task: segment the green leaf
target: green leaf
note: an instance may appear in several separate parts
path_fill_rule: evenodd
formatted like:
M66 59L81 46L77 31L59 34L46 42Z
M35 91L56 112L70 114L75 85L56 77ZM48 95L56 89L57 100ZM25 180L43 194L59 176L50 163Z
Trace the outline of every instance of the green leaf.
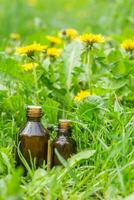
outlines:
M80 118L80 119L88 121L86 120L92 120L93 114L97 113L98 116L100 110L104 108L104 103L102 99L103 98L101 98L98 96L90 96L86 98L81 102L80 103L77 110L77 113Z
M68 160L70 168L71 167L72 167L76 164L82 160L86 160L90 158L92 156L93 156L96 151L94 150L85 150L83 151L78 153L74 155Z
M0 154L3 160L3 162L7 168L9 174L12 170L12 167L10 163L10 161L8 157L4 152L0 152Z
M122 79L124 80L120 80L116 79L118 80L112 79L114 80L110 80L107 78L102 78L102 80L97 83L102 87L100 88L111 90L116 90L123 87L127 84L127 80Z
M9 82L13 81L11 82L19 81L25 83L27 86L28 87L32 85L33 83L33 78L31 73L29 73L23 72L20 65L16 60L5 55L0 55L0 75L1 81L5 81L6 79Z
M109 47L105 52L106 57L107 55L108 62L112 63L114 61L119 61L122 57L121 52L117 50L114 48L109 49Z
M66 81L68 89L70 89L72 77L72 74L74 67L77 67L75 66L79 67L81 63L80 62L80 56L82 52L83 47L81 43L78 41L73 41L72 43L66 46L63 54L63 59L65 63L66 80Z
M114 112L122 113L123 109L119 103L117 99L116 99L114 103Z

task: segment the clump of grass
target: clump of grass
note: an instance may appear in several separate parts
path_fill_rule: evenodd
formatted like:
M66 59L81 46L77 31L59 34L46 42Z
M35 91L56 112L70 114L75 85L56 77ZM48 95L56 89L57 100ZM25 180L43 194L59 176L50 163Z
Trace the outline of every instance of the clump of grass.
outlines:
M133 3L127 3L125 7L123 3L119 2L113 4L100 1L95 7L87 1L67 3L64 1L57 0L55 6L52 6L50 0L45 2L51 5L50 16L44 19L51 20L51 16L59 20L59 11L55 12L57 9L65 7L65 13L70 13L67 9L71 9L70 5L77 5L77 9L74 13L78 18L83 16L85 20L83 24L80 20L70 20L69 14L65 15L65 22L72 26L76 21L83 32L71 29L60 30L60 43L53 43L46 39L47 32L55 38L59 37L53 26L60 26L52 20L53 28L52 30L46 28L46 35L44 32L44 22L39 18L35 18L35 25L27 19L27 12L31 20L39 11L40 16L45 13L40 11L43 7L43 1L32 1L36 4L28 4L18 1L17 6L19 13L12 12L7 8L5 18L5 27L0 27L0 32L7 35L6 40L1 38L0 59L0 109L1 113L0 128L0 199L25 199L29 200L48 199L54 200L58 199L69 200L77 199L84 200L101 200L134 199L134 150L133 146L134 140L134 111L133 107L134 97L134 70L133 66L134 62L134 51L133 38L124 41L124 37L134 35L130 31L126 30L120 36L104 37L103 43L98 41L98 37L101 39L99 34L91 34L85 26L87 19L81 14L82 10L92 16L91 29L95 32L99 32L108 33L108 30L112 29L111 33L120 32L125 22L124 18L128 16L128 24L131 31L131 26L132 18L127 15L133 7ZM62 165L51 170L47 170L47 166L36 169L33 164L31 169L19 151L20 156L28 172L27 176L23 177L23 169L19 168L15 168L15 154L14 150L16 137L25 120L25 106L29 104L38 104L42 105L44 114L43 123L45 127L49 124L56 126L58 118L70 118L73 130L72 137L76 140L78 153L67 161L62 158L56 150L56 153ZM18 27L18 32L21 33L16 39L11 38L9 33L13 32L12 27ZM29 47L24 55L19 55L15 53L16 49L25 46ZM105 20L105 15L104 10L107 11L108 22L102 26L101 20ZM109 10L113 8L112 16L109 20ZM29 55L29 48L34 47L34 52ZM10 6L8 2L4 2L3 6L6 8ZM116 18L117 18L118 10L122 13L114 24ZM51 134L51 140L56 136L55 131ZM17 15L22 26L15 20ZM16 16L11 19L11 27L9 22L10 16ZM79 34L85 37L81 42ZM67 30L70 30L69 35L67 35ZM76 37L71 37L74 32ZM98 23L95 18L99 18ZM46 24L51 24L47 20ZM98 12L92 12L94 9ZM32 45L35 40L37 42ZM24 71L24 66L27 67Z

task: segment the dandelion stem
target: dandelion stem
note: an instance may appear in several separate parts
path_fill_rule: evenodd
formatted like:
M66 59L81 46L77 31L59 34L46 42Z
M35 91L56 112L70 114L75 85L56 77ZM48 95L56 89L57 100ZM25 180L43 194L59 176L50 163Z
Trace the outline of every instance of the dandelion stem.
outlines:
M93 90L92 85L92 54L91 50L87 50L87 55L86 53L87 60L86 58L87 62L86 67L86 72L88 84L90 91L91 95L92 93L92 88Z
M35 98L36 104L39 104L39 100L38 93L39 90L38 85L38 81L36 69L36 67L33 63L33 75L34 79L35 93Z

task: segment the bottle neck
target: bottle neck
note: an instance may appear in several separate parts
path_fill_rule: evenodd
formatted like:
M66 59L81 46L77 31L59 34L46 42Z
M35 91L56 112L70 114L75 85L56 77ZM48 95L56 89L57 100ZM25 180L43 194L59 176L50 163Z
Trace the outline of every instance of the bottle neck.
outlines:
M65 135L63 136L69 137L70 136L72 131L70 127L66 129L61 128L59 129L58 130L58 136Z
M27 121L36 122L40 122L41 121L41 117L31 117L27 116Z

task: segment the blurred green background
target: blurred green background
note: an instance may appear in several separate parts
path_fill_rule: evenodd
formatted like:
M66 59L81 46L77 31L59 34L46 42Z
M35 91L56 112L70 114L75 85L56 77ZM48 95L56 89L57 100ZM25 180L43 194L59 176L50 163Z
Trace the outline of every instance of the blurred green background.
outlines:
M32 34L33 32L37 31L40 25L41 30L46 30L49 32L50 29L55 31L63 28L72 27L77 29L83 32L90 31L96 33L101 33L107 35L120 35L124 38L133 36L134 16L134 4L133 0L79 0L11 0L0 0L0 20L1 24L0 29L0 36L5 37L12 32L18 32L24 35Z

